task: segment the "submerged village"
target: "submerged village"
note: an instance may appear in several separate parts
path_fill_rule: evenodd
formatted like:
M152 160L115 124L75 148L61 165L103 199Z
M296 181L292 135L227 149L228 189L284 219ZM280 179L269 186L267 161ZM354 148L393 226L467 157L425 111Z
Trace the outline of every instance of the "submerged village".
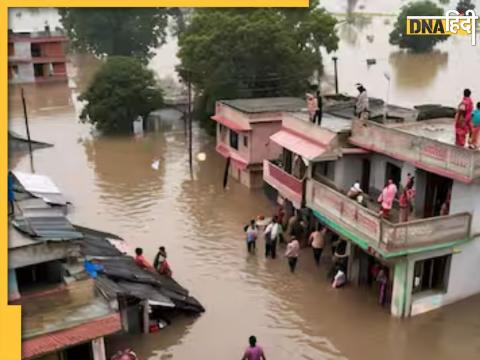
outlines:
M22 359L52 360L229 359L277 359L478 358L480 283L475 271L480 258L480 90L472 77L460 78L454 58L448 59L448 69L435 75L451 83L438 86L426 74L444 54L470 54L452 38L420 45L386 34L392 46L409 49L391 56L384 70L378 30L395 28L402 14L455 8L462 14L476 4L466 1L444 6L422 1L382 8L379 2L345 1L345 10L335 2L318 3L294 18L282 10L113 9L12 10L9 37L9 260L8 269L9 303L22 306ZM124 26L111 40L91 36L106 21L155 23L150 48L119 42L125 35L137 40L146 35ZM180 80L158 77L162 55L167 59L174 41L178 60L172 68ZM292 55L290 35L304 44ZM357 69L351 54L361 54L363 64ZM480 57L467 55L478 73ZM212 19L230 31L210 29ZM264 45L256 47L252 39L266 35ZM393 71L404 60L415 67ZM429 80L442 91L429 91Z

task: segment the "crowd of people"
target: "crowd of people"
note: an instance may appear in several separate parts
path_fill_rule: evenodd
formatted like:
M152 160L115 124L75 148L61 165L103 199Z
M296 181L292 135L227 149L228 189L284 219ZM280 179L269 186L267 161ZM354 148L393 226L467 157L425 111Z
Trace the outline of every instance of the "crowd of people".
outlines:
M332 245L333 263L332 267L328 273L335 288L345 285L346 280L345 276L341 277L341 274L345 275L346 269L346 241L341 239L335 234L329 231L326 227L319 224L310 232L308 223L297 214L292 215L286 222L283 211L279 210L278 214L274 215L270 221L265 223L263 218L253 219L244 227L247 251L250 254L255 254L257 247L257 239L262 235L265 241L265 257L271 259L276 259L279 243L286 243L286 247L284 255L287 261L291 273L295 273L297 265L301 247L311 247L313 256L314 263L319 267L326 243L327 237L332 237Z

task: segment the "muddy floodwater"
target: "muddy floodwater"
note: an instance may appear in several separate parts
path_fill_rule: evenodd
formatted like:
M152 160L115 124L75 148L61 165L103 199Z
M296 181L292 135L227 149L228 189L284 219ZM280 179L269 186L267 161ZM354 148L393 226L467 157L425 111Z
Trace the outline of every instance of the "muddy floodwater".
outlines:
M459 303L414 318L402 320L395 319L377 305L374 292L361 287L349 287L339 290L332 289L326 279L325 264L316 270L310 251L304 250L301 254L296 275L290 275L285 259L264 260L260 245L256 256L247 256L242 229L247 220L259 214L270 215L274 208L261 191L251 191L230 180L227 190L222 189L224 160L215 153L213 140L197 128L194 137L194 153L206 153L206 161L200 162L195 158L193 177L189 174L183 122L177 121L158 132L141 137L94 137L89 125L77 122L80 105L76 100L79 89L85 87L98 64L88 56L73 57L68 71L72 79L67 83L24 86L27 96L32 138L54 144L52 148L35 151L32 165L27 155L11 158L10 167L44 174L51 177L72 203L69 216L74 223L118 234L127 240L131 247L141 246L151 260L160 244L166 246L175 278L198 298L207 310L199 318L182 318L158 333L146 336L120 336L107 344L110 349L133 347L143 360L164 359L240 359L249 335L256 334L269 359L281 360L300 359L394 359L480 359L480 297L476 296ZM377 14L368 20L358 16L352 24L339 24L340 47L338 51L340 92L354 93L354 84L359 81L365 84L371 95L385 98L388 84L385 73L391 77L389 102L410 106L420 102L456 105L464 87L471 87L475 101L480 100L480 47L472 47L467 37L454 37L439 45L433 53L421 55L401 53L388 44L388 35L395 18L391 16L404 1L332 1L321 2L334 13L345 13L348 9ZM170 39L149 65L162 77L172 76L173 67L177 63L175 39ZM10 92L10 127L21 134L25 133L19 98L19 87L11 87ZM324 58L326 73L323 80L326 89L333 89L332 61L330 55ZM24 13L14 18L20 28L37 14ZM378 64L367 67L366 58L375 58ZM150 164L159 159L159 170L153 170ZM55 19L55 13L49 12L49 18Z
M265 261L260 248L256 256L247 256L242 229L246 221L257 214L269 214L274 208L260 191L251 191L231 181L227 190L222 189L223 159L215 153L212 139L196 129L194 153L206 152L206 162L195 161L193 179L188 170L183 124L180 120L167 129L141 138L125 137L93 137L89 126L78 122L75 94L66 83L24 87L28 94L32 138L55 144L55 147L35 151L33 165L36 172L50 176L73 204L69 214L72 222L119 234L133 246L144 247L147 257L152 259L159 245L166 245L175 277L191 291L206 307L206 312L198 318L182 318L158 333L146 336L122 336L109 342L110 349L131 346L145 359L239 359L249 335L256 333L270 359L476 359L480 358L480 297L475 297L428 314L405 320L392 319L387 311L378 307L374 293L364 288L349 287L339 290L332 289L326 280L325 266L315 269L310 251L304 250L299 260L298 273L291 275L283 258ZM13 130L24 133L17 88L10 88L10 125ZM30 171L31 164L28 156L12 158L10 167ZM161 160L157 172L150 167L153 160Z

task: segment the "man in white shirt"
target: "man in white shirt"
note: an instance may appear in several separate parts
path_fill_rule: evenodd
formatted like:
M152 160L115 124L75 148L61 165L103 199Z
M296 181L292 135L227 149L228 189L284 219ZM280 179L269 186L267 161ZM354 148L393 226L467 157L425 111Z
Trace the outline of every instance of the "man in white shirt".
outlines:
M267 258L270 257L275 260L276 254L276 246L278 238L282 231L281 225L278 222L277 216L274 216L271 223L267 227L264 233L265 239L265 255Z

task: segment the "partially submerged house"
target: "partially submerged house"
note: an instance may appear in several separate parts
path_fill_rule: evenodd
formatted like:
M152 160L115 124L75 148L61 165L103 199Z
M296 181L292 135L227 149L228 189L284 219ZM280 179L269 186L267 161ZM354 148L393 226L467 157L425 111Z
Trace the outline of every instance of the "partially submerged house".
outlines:
M67 202L56 186L48 177L14 171L15 205L15 215L11 221L9 235L9 302L22 305L22 358L27 359L39 358L65 360L106 360L104 337L123 331L148 333L157 330L170 322L178 312L196 314L204 311L202 305L174 280L138 267L129 253L129 249L124 240L115 235L71 224L66 216Z
M283 111L299 111L306 106L303 99L288 97L279 97L277 98L266 98L223 100L217 102L215 113L212 119L217 122L217 142L216 149L219 154L230 160L229 175L244 185L250 188L261 188L263 183L262 176L264 159L276 159L281 151L278 145L270 141L269 137L281 128L282 115Z

